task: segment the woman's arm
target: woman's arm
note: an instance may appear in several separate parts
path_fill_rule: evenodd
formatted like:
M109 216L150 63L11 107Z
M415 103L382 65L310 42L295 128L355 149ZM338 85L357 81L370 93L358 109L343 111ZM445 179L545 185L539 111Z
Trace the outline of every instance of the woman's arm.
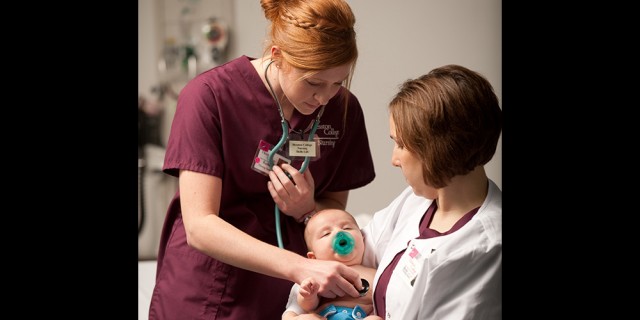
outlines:
M233 226L219 217L222 186L222 180L218 177L181 169L179 178L182 212L188 245L223 262L245 269L271 276L299 283L306 278L312 277L320 287L320 292L325 296L329 297L342 296L346 294L354 297L359 296L354 284L361 288L360 275L355 271L338 262L313 260L258 240Z

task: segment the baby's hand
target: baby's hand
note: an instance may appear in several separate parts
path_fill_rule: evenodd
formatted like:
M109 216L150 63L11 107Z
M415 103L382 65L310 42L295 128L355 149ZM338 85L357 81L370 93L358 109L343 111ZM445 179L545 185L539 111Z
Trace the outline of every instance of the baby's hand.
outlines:
M308 297L317 295L319 289L319 285L315 284L312 278L307 278L301 282L300 287L299 294L304 297Z

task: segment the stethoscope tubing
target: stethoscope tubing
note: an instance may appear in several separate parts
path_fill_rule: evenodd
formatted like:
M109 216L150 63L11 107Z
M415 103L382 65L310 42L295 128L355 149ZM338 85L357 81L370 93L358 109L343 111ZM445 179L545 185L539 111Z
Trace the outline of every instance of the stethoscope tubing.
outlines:
M274 164L273 159L278 150L281 148L288 138L288 126L283 119L282 124L283 133L279 142L272 149L269 153L268 160L269 168L272 169ZM284 248L281 231L280 220L280 212L277 203L274 210L275 216L275 222L278 245L280 248ZM324 111L322 109L318 115L310 132L309 135L308 141L312 141L318 126L320 117ZM306 155L299 171L302 174L306 169L310 161L310 157Z
M272 169L274 164L273 159L275 155L281 148L288 139L289 133L289 127L286 120L285 121L283 110L279 100L275 94L267 74L268 69L273 62L273 60L271 60L265 69L265 78L271 92L277 104L281 120L283 133L279 141L270 151L268 157L268 164L270 169ZM277 203L274 210L275 212L275 222L278 245L280 248L284 248L282 237L280 221L280 211ZM324 106L322 106L315 120L312 128L309 134L308 141L312 141L314 139L315 133L318 127L320 119L324 111ZM310 156L305 156L299 172L303 173L308 166L310 160Z

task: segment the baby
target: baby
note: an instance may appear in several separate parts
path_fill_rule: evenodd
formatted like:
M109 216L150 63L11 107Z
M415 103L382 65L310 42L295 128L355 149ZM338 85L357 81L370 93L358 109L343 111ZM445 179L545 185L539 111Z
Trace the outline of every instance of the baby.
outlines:
M318 285L311 279L303 280L300 285L296 284L292 287L286 309L282 316L282 320L294 319L299 318L304 314L314 313L318 315L316 319L345 320L382 320L383 318L373 315L373 302L369 286L372 282L377 269L361 266L364 253L364 238L354 217L346 211L337 209L325 209L318 212L309 219L306 226L304 236L309 251L306 256L311 259L333 260L342 262L359 272L362 279L364 288L361 292L361 297L355 298L347 295L330 299L318 296Z

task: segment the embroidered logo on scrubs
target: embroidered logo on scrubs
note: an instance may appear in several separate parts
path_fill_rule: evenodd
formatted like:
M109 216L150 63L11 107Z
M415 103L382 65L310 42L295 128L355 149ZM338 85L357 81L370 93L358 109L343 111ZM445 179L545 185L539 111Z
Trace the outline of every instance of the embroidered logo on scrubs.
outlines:
M318 126L317 133L321 133L319 140L320 146L326 146L335 147L335 142L339 139L340 135L340 131L335 129L329 124L322 124L322 123Z

